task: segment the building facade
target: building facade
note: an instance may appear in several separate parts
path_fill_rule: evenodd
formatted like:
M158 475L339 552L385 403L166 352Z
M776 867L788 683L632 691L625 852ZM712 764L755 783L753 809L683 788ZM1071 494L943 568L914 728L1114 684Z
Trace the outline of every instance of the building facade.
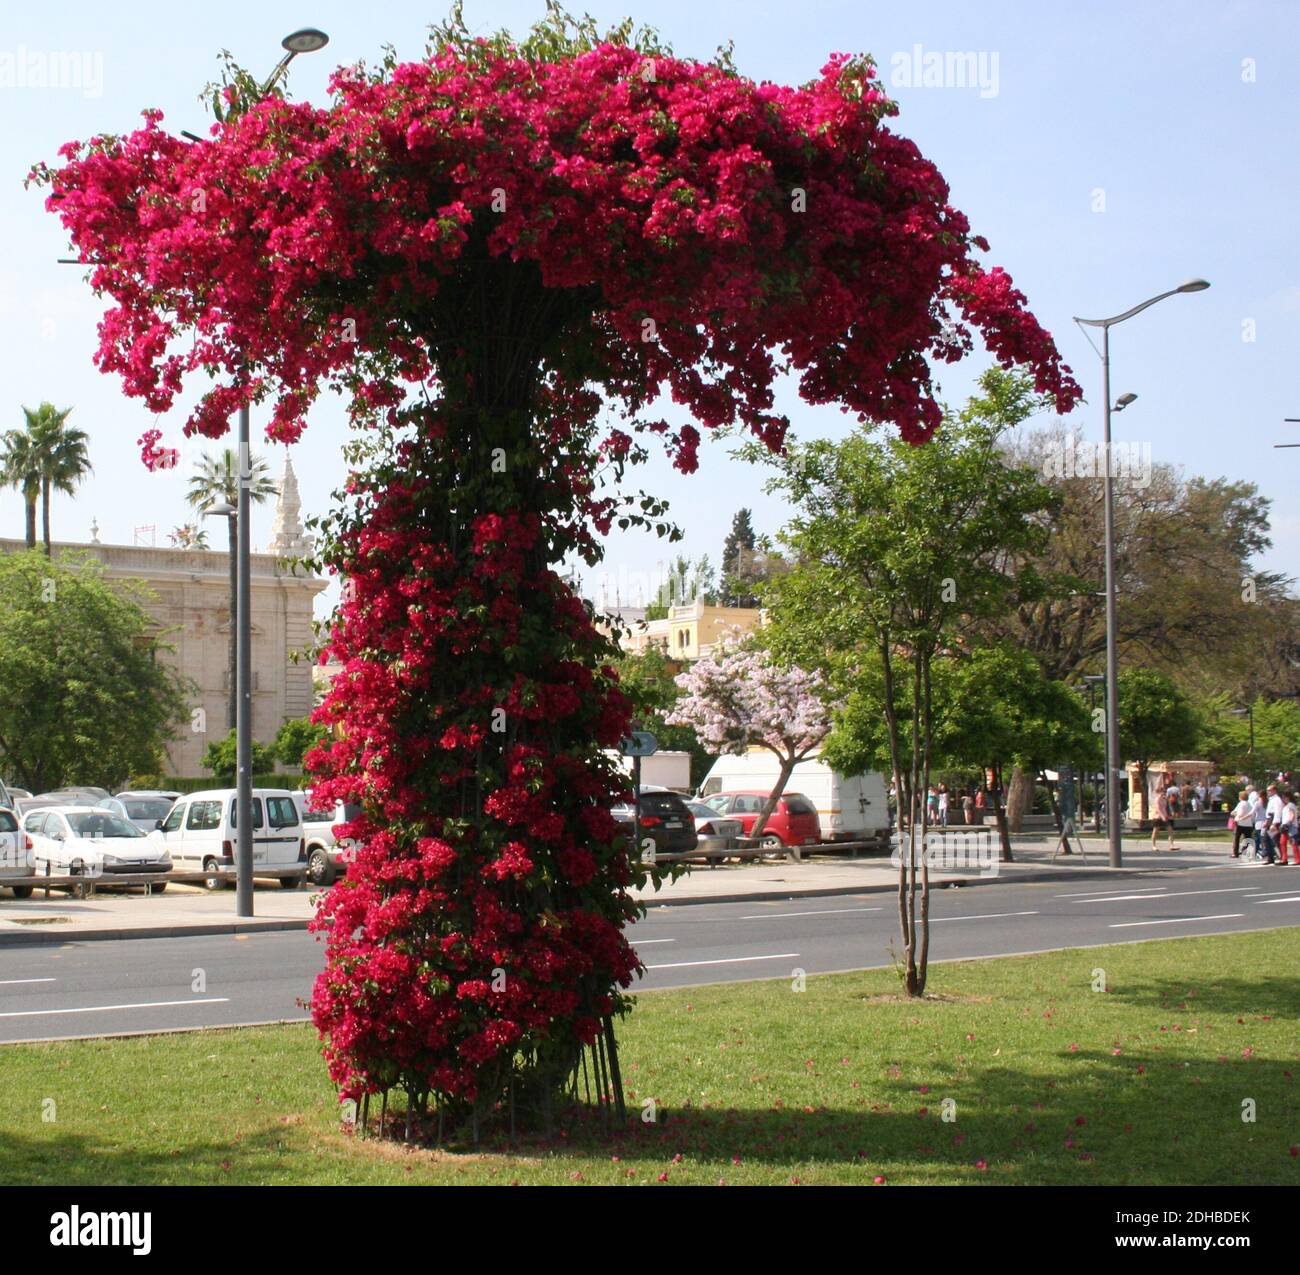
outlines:
M230 564L228 552L211 549L190 549L102 544L97 539L88 544L54 543L53 554L85 553L102 563L105 580L139 580L153 596L143 601L160 648L159 656L193 684L191 712L168 749L167 774L191 777L205 774L199 762L208 744L229 734L228 646L230 631ZM268 551L251 554L252 735L257 742L271 743L283 721L307 715L313 708L312 662L314 598L328 583L310 575L292 561L311 551L311 542L302 529L296 480L287 457ZM25 549L22 540L0 539L0 553ZM214 518L208 535L225 539L225 523Z
M742 608L705 605L703 601L697 600L688 604L669 606L666 618L634 621L620 639L620 644L625 651L638 654L655 647L674 660L691 661L713 654L719 646L739 640L763 623L764 612L758 608Z

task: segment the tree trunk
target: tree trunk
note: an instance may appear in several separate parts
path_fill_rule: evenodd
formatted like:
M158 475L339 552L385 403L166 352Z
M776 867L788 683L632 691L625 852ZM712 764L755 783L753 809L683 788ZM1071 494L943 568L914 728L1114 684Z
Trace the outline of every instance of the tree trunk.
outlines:
M26 544L27 549L35 549L37 542L36 522L37 518L37 498L25 499L25 506L26 522L25 526Z
M235 730L237 711L237 625L238 567L238 539L237 516L231 515L228 519L230 592L228 658L228 730Z
M1006 798L1006 816L1009 830L1014 833L1018 833L1022 830L1024 816L1032 810L1034 791L1034 783L1032 775L1019 766L1014 766L1012 773L1011 782Z
M993 799L1000 844L1000 862L1014 862L1008 827L1001 768L1000 764L993 767L994 782Z
M1138 777L1140 788L1140 817L1143 822L1150 818L1148 786L1148 771L1146 762L1139 762ZM1123 812L1121 812L1121 826L1123 819Z
M42 479L42 525L44 552L47 557L51 557L50 514L50 479Z
M775 810L789 780L797 760L794 756L782 759L778 779L759 814L749 834L752 839L760 839L768 821Z

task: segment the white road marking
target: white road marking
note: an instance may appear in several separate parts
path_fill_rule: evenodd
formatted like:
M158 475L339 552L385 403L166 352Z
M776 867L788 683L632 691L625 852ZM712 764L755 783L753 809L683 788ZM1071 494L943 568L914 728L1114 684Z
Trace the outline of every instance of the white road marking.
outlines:
M1263 899L1277 896L1293 894L1293 890L1280 890L1276 891L1253 891L1245 896L1248 898L1257 899Z
M639 940L632 938L632 942L635 947L639 947L652 944L658 944L675 942L676 938L643 939Z
M646 966L647 970L679 968L698 966L707 966L779 959L794 959L799 957L799 952L739 958L729 958L655 965Z
M996 914L986 914L966 916L936 917L932 916L928 919L932 923L942 921L960 921L980 919L989 919L1033 915L1040 914L1036 911L1021 911Z
M1230 892L1239 892L1244 893L1250 891L1253 887L1234 887L1203 890L1168 891L1157 894L1119 894L1089 899L1084 901L1102 903L1116 901L1121 901L1155 899L1181 896Z
M1140 926L1156 925L1189 922L1210 921L1220 919L1233 919L1243 917L1245 914L1220 914L1209 916L1194 916L1125 923L1112 923L1108 928L1130 928Z
M1108 889L1077 893L1067 893L1059 894L1053 897L1070 899L1079 898L1086 898L1112 894L1122 887L1112 887ZM1145 893L1160 893L1167 889L1167 886L1149 887Z
M14 1011L0 1013L0 1018L44 1016L150 1008L226 1003L230 999L223 997L159 1002L138 1003L31 1011Z
M874 907L872 908L851 908L801 911L782 913L771 913L743 915L738 919L761 919L823 915L882 911L882 908Z
M1266 903L1277 903L1300 902L1300 895L1289 897L1260 899L1254 900L1255 904Z
M37 983L45 983L57 981L55 978L41 978L0 980L0 986Z

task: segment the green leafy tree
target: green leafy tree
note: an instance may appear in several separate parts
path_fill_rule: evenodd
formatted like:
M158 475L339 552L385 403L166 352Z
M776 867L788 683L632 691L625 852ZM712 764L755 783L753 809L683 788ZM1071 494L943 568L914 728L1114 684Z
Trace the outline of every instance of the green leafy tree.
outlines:
M202 514L221 502L237 508L239 491L239 462L237 452L227 447L218 455L206 454L202 456L189 480L188 503ZM230 596L228 650L228 728L235 729L237 708L237 631L235 621L237 605L237 566L238 534L237 517L232 515L227 518ZM250 454L248 490L250 505L261 503L278 492L264 459Z
M757 542L751 519L751 510L742 507L734 516L731 529L724 543L722 554L722 577L721 592L724 605L753 607L757 601L754 589L755 581L752 568L752 559Z
M68 783L92 784L115 790L133 773L160 770L165 747L186 712L187 683L158 656L153 624L143 607L144 590L127 582L105 583L99 563L84 555L68 554L49 560L41 552L28 551L0 557L0 769L6 777L36 793Z
M927 820L925 796L935 754L932 672L936 657L961 646L966 634L1036 587L1032 567L1015 572L1010 565L1042 550L1052 497L1031 468L1006 466L997 446L1001 433L1043 407L1027 377L991 369L981 379L981 392L957 415L949 414L929 444L917 447L857 431L839 443L823 440L788 448L768 489L785 493L798 513L782 536L796 565L770 584L767 600L773 616L771 646L807 667L821 667L851 681L856 667L877 666L890 766L902 815L906 811L906 851L900 855L898 898L906 991L910 996L924 993L929 949L929 878L923 855L917 853ZM909 706L905 718L897 712L900 698Z
M638 728L648 730L655 735L661 751L685 751L691 755L691 784L697 788L718 756L701 743L695 731L688 725L667 725L665 719L675 708L682 692L674 680L682 667L659 649L651 647L644 652L624 655L615 664L622 688L633 700Z
M1258 695L1248 708L1235 702L1225 692L1208 698L1200 703L1200 731L1194 750L1197 756L1213 760L1222 772L1248 775L1256 779L1283 771L1300 772L1300 702L1291 697L1270 699Z
M296 767L302 766L306 753L324 741L330 735L327 727L313 723L309 716L288 720L281 725L271 748L276 760L285 766Z
M232 730L228 735L209 744L200 761L201 766L228 784L233 784L237 774L237 732ZM253 774L266 774L273 770L277 755L275 747L252 741L251 768Z
M1148 818L1147 771L1152 760L1168 760L1187 755L1197 744L1201 731L1200 720L1191 703L1170 677L1150 669L1130 668L1121 672L1119 679L1120 748L1124 759L1138 762L1141 818Z
M1091 728L1091 717L1084 702L1064 683L1047 678L1033 655L1011 644L973 649L967 656L943 662L937 686L941 708L935 727L937 753L952 767L976 767L991 775L995 809L1004 862L1012 858L1005 802L1004 771L1013 765L1046 783L1046 769L1097 767L1101 759L1100 737ZM1061 824L1054 791L1048 784L1055 814Z

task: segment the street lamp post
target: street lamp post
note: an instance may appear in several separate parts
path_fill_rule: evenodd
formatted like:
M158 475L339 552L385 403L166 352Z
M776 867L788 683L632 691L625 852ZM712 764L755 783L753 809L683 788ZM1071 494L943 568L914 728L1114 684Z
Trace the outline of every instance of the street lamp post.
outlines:
M239 410L237 505L233 508L224 502L211 507L206 513L236 517L237 530L237 567L236 608L232 621L236 626L236 735L237 759L236 820L236 916L242 918L254 916L253 875L251 645L251 500L250 409L246 403ZM310 28L294 32L281 41L286 54L260 89L263 95L269 92L297 54L317 51L329 43L327 34Z
M1120 775L1114 526L1114 470L1111 453L1111 415L1109 341L1110 328L1134 316L1160 301L1178 293L1202 291L1210 286L1205 280L1195 279L1150 298L1118 315L1102 319L1074 318L1078 325L1102 329L1102 351L1104 414L1104 450L1106 461L1104 493L1104 532L1106 620L1106 801L1109 867L1122 867L1122 844L1119 803L1119 783Z

